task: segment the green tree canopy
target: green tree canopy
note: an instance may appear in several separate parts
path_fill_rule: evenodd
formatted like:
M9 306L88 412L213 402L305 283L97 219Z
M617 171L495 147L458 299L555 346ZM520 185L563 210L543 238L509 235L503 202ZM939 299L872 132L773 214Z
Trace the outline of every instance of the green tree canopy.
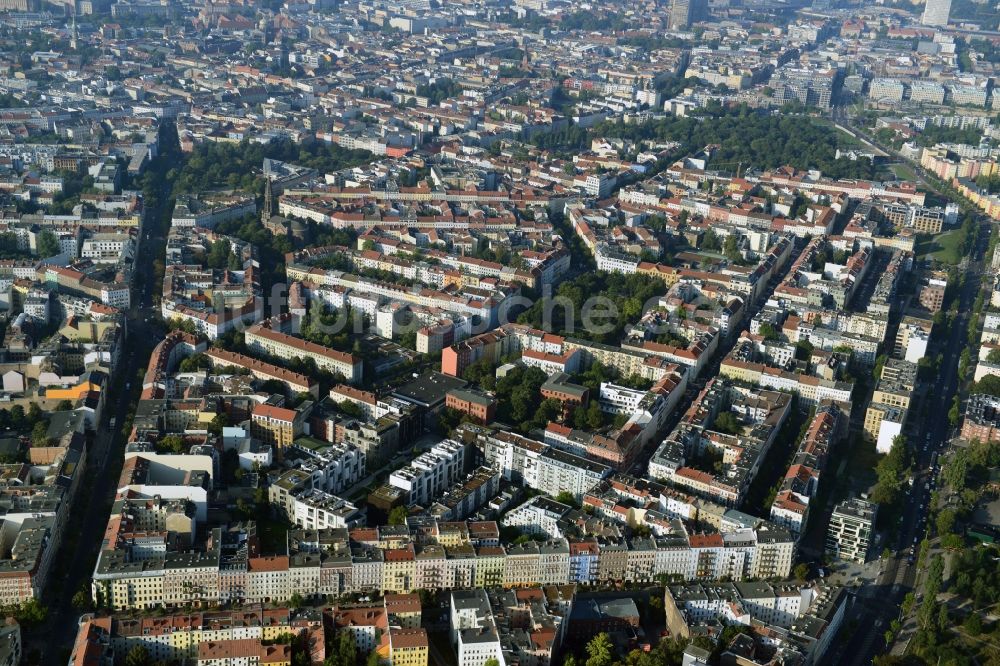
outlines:
M390 510L388 517L388 521L390 525L404 525L409 515L408 509L404 506L397 506Z
M37 254L41 257L46 258L60 254L60 247L58 239L51 230L46 229L38 234L36 241Z

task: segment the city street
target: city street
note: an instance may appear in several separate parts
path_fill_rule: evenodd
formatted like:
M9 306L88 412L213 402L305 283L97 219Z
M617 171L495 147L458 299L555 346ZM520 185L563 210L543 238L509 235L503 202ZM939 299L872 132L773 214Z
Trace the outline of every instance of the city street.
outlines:
M906 594L915 588L917 580L916 564L910 562L911 552L914 559L926 530L931 491L929 484L936 474L932 467L932 458L947 446L952 429L946 417L958 386L957 370L961 351L965 346L970 313L979 290L985 252L989 242L990 225L985 225L963 274L967 276L958 296L958 312L945 340L935 342L927 355L943 354L938 376L929 390L925 391L918 419L910 428L914 459L914 481L897 530L888 532L886 547L893 551L893 556L879 563L884 565L874 584L864 586L853 607L853 619L857 629L839 649L833 651L824 662L831 664L868 665L876 655L885 652L884 634L891 621L899 617L901 604ZM847 584L858 578L862 581L872 574L870 562L865 568L833 580ZM905 642L905 636L900 636L896 643Z
M163 337L158 322L150 320L156 312L152 304L155 285L152 274L153 263L164 251L165 236L159 224L163 211L147 211L148 217L144 225L150 236L140 244L135 264L138 272L147 271L133 291L133 307L127 313L127 337L116 371L111 379L109 393L100 425L88 454L85 476L71 510L68 521L72 531L65 536L52 568L52 575L42 600L48 611L45 621L37 626L23 629L24 651L28 663L52 664L66 662L76 633L80 611L71 602L77 590L88 590L120 475L127 436L122 431L131 407L142 391L139 372L144 372L153 347ZM108 429L112 419L116 427L112 430ZM169 191L165 184L164 195Z

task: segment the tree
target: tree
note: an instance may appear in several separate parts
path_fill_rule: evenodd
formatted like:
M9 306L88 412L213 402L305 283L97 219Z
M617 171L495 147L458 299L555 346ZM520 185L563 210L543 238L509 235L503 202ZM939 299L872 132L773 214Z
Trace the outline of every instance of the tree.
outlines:
M48 608L43 605L37 598L31 598L21 603L17 610L14 614L17 620L23 624L27 624L31 625L38 624L44 621L48 614Z
M417 346L417 330L408 330L402 334L398 342L400 345L409 349L416 350Z
M572 492L566 491L561 491L555 498L556 501L571 506L576 506L577 502L575 497Z
M806 339L801 339L796 343L795 350L795 357L797 360L808 361L810 358L814 349L814 345Z
M714 230L708 229L705 233L702 239L701 248L708 251L718 251L723 247L717 235Z
M972 393L980 393L1000 397L1000 376L990 375L986 375L982 379L975 383L970 391Z
M738 434L742 429L736 415L727 411L718 415L713 425L713 429L719 432L727 434Z
M500 664L499 660L494 657L490 657L484 662L483 666L500 666Z
M228 267L228 262L231 249L228 241L221 239L212 243L206 258L206 264L208 268L217 269L222 269Z
M915 593L911 591L906 594L902 605L903 615L905 616L910 614L916 601Z
M737 263L741 262L743 258L739 248L739 241L735 234L730 234L726 236L723 246L723 254L730 262Z
M187 357L182 360L179 365L180 372L196 372L202 369L206 369L211 367L211 361L204 353L198 353Z
M776 328L769 322L762 322L759 328L759 333L765 340L770 341L778 340L780 338L780 334Z
M337 654L343 666L353 666L357 660L357 650L354 636L352 632L348 631L341 631L338 637Z
M45 229L36 237L36 248L39 257L46 258L60 254L60 245L58 239L51 230Z
M884 354L880 354L876 359L875 365L873 371L873 377L876 381L881 377L884 366L887 360L887 356Z
M409 514L408 510L405 506L397 506L390 510L388 517L388 521L390 525L405 525Z
M613 645L608 634L602 631L588 643L586 648L588 656L586 662L586 666L611 666L613 659Z
M179 435L167 435L160 440L158 448L171 452L179 454L184 452L186 445L184 438Z
M79 589L74 595L71 601L73 607L82 612L90 610L92 605L92 600L90 594L84 589Z
M964 630L972 636L977 636L982 633L983 629L982 620L979 613L973 610L965 620L962 625Z
M304 601L303 597L300 593L296 592L291 595L288 601L289 607L293 609L298 609L303 605Z
M951 627L951 623L948 609L946 604L940 604L938 610L937 627L939 631L948 631Z
M534 414L529 425L530 427L542 429L550 422L557 420L562 413L562 403L556 399L550 398L542 400Z
M809 567L806 563L801 563L796 566L794 570L794 574L797 579L801 581L806 581L808 577L809 573Z
M877 481L872 491L872 501L885 506L894 504L899 498L903 487L910 475L910 459L906 438L900 435L894 438L891 449L887 455L880 460L876 466Z
M526 421L532 412L532 408L535 403L536 398L536 394L532 389L530 385L521 385L514 389L510 396L511 408L511 416L515 421L520 422Z
M225 412L218 412L206 428L209 433L216 436L220 436L222 433L224 428L229 425L229 419Z
M951 406L948 412L948 418L949 424L953 427L957 425L961 417L959 405L956 403Z
M944 536L953 532L956 520L956 514L954 510L950 509L943 509L938 515L935 522L936 529L939 536Z
M33 446L40 447L47 446L48 442L47 431L48 430L47 425L44 421L39 421L33 426L31 437Z
M152 660L147 648L141 644L137 644L129 650L126 656L125 663L126 666L151 666Z
M15 405L9 410L10 418L10 428L17 430L22 430L25 426L25 412L23 406L19 405Z
M588 428L595 430L600 429L604 424L604 418L602 413L599 408L597 401L592 401L587 409L586 418Z

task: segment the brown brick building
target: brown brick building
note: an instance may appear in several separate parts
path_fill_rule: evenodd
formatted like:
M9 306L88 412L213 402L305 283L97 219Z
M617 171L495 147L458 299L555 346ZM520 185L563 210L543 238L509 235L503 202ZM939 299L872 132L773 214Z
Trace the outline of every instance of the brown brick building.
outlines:
M495 398L482 392L469 389L452 389L447 392L445 406L467 414L477 419L484 424L492 422L495 417L496 405Z

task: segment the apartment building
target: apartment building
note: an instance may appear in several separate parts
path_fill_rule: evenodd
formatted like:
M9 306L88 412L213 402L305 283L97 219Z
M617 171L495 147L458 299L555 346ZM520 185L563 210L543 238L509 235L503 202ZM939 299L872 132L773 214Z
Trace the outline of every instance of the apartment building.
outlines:
M900 80L885 78L876 78L870 83L868 95L869 99L882 103L894 104L898 104L902 102L907 87Z
M108 645L118 654L127 654L135 647L144 647L152 659L167 661L195 661L210 654L228 664L240 663L244 659L253 664L279 664L290 658L284 651L269 654L263 651L262 641L272 643L283 634L323 634L323 616L315 610L291 610L287 608L270 608L204 612L196 611L182 615L166 615L146 617L118 613L96 621L106 626ZM249 641L246 647L227 651L220 647L242 640ZM202 645L208 643L215 644L214 648L202 652Z
M116 609L139 609L223 600L233 603L281 603L296 593L304 597L372 592L409 593L421 586L436 589L477 586L527 587L541 583L609 584L623 579L632 573L652 580L665 573L687 580L705 580L728 576L735 580L789 576L796 542L788 531L762 521L757 528L725 527L723 534L691 535L680 520L668 521L668 527L652 540L558 540L496 547L496 526L487 542L472 536L481 532L473 527L443 540L450 545L423 542L416 531L406 526L385 526L369 529L351 528L351 521L342 521L348 528L305 529L289 534L289 555L262 556L249 549L252 525L212 529L202 550L187 550L197 534L192 519L174 511L162 523L136 522L136 510L116 508L109 525L115 538L102 550L94 573L92 591L94 598ZM300 514L301 523L339 525L341 521ZM155 524L166 526L152 532Z
M863 563L868 559L871 538L877 514L878 505L859 498L852 498L836 505L832 512L826 538L826 551L836 558Z
M825 466L828 453L836 440L843 436L845 420L840 410L835 407L823 407L817 411L795 453L770 510L770 519L777 525L787 529L798 538L804 531L808 523L810 502L818 491L822 471Z
M272 404L263 403L255 406L251 418L251 434L255 438L280 450L287 447L291 446L295 439L304 433L310 408L313 404L308 401L294 410Z
M888 359L883 367L882 374L876 384L871 401L866 410L863 429L867 437L875 441L877 450L881 453L886 453L891 449L893 441L901 432L907 419L912 393L916 387L917 365L908 361L899 359Z
M205 351L205 355L214 367L227 368L231 367L249 371L251 375L263 382L272 381L279 381L285 385L288 397L301 393L308 393L314 399L318 399L318 383L312 378L260 360L241 354L213 347Z
M456 590L451 593L450 612L451 641L456 651L458 666L480 666L491 658L503 663L503 656L498 632L494 623L487 593L482 589L474 590Z
M500 475L499 471L489 467L481 466L471 474L459 485L451 487L435 502L429 507L429 513L438 520L463 520L472 515L478 510L497 497L500 492Z
M918 294L918 300L921 306L931 313L935 313L942 309L947 286L947 276L942 274L934 274L925 278L921 283Z
M962 423L961 437L966 440L977 439L984 442L1000 441L1000 399L993 396L982 394L974 394L969 397Z
M291 324L291 316L287 313L253 326L246 331L245 336L246 346L253 352L267 355L273 358L289 358L312 359L320 369L343 376L345 381L350 384L357 384L362 380L362 360L348 353L341 352L307 341L284 332Z
M452 440L445 440L432 447L430 451L421 454L408 465L390 474L389 484L406 491L409 505L427 506L441 495L453 484L464 478L466 471L466 445Z
M543 586L531 586L517 591L496 589L456 590L451 593L449 620L452 642L455 647L459 666L480 666L492 657L502 664L550 664L554 655L559 650L565 635L573 605L572 592L554 585Z
M482 392L469 389L453 389L448 391L445 403L446 407L459 411L473 417L481 423L489 423L494 420L496 409L496 399Z
M507 527L515 527L525 534L550 538L559 538L563 536L559 526L559 521L571 511L572 507L543 496L536 496L505 514L502 520L502 524Z
M610 474L612 470L610 466L551 447L538 456L537 489L554 497L563 491L571 493L579 501L585 493Z
M292 646L288 644L265 645L259 639L236 639L216 641L206 641L199 644L197 656L193 662L198 666L291 666L292 660Z
M389 658L392 666L427 666L428 660L429 643L426 630L422 628L389 628Z
M741 502L790 410L791 401L787 395L776 391L761 391L751 392L730 385L723 381L713 380L706 387L689 410L685 419L667 437L652 455L647 468L649 477L665 481L683 492L689 492L726 506L735 506ZM732 415L746 425L738 435L713 430L722 405L728 402L732 404ZM721 469L710 471L687 463L693 452L699 454L708 451L722 455Z
M773 637L771 643L786 658L805 664L820 663L837 636L846 615L849 598L846 590L837 586L803 586L788 581L772 583L697 583L667 586L664 603L668 629L672 635L687 638L721 626L753 626ZM743 654L753 654L753 641L741 644L738 637L723 654L723 660ZM690 648L685 653L685 664L693 653Z

